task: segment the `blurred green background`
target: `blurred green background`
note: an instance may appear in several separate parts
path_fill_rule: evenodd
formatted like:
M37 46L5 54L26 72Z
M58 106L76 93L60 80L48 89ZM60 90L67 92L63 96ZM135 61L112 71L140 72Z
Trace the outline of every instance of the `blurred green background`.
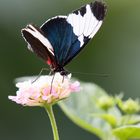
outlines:
M28 51L26 47L26 44L21 35L20 30L25 27L29 23L33 23L39 26L50 17L57 15L65 15L84 4L90 2L90 0L24 0L0 0L0 97L1 101L0 112L0 140L52 140L52 134L50 124L47 115L43 109L36 107L33 108L20 106L8 100L8 95L15 95L16 89L14 85L13 80L17 77L32 75L36 75L40 72L41 68L47 67L44 62ZM98 33L94 38L87 46L85 50L67 66L67 70L74 72L94 73L98 74L102 73L110 75L108 77L74 74L72 75L82 80L94 82L105 89L108 93L115 94L123 91L126 97L139 97L140 91L140 18L140 0L105 0L108 6L108 10L106 18L102 27ZM68 119L64 115L56 105L55 112L60 133L60 140L70 140L72 139L89 140L93 139L98 140L95 136L81 129L75 125Z

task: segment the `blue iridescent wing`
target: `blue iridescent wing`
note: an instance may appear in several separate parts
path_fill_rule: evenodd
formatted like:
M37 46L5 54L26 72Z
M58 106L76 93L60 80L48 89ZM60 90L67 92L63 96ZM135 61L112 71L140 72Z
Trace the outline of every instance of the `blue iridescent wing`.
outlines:
M100 2L95 1L95 2L88 4L73 12L67 16L58 16L48 20L48 21L41 26L41 29L44 34L44 36L48 39L52 46L53 47L55 60L59 68L64 66L72 60L84 47L89 41L94 36L101 26L106 12L106 8L104 4Z
M66 61L68 58L68 57L72 56L72 53L79 51L80 41L78 39L78 35L77 37L73 31L73 27L67 22L66 17L58 16L60 17L56 17L46 22L41 28L41 29L44 33L45 37L49 40L53 48L56 62L58 66L64 66Z

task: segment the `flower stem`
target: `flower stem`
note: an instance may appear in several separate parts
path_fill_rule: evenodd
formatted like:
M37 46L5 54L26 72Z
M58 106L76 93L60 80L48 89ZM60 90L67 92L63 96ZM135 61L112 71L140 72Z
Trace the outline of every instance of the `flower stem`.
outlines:
M53 111L52 105L48 105L50 106L45 106L45 110L47 111L51 124L53 133L54 140L59 140L59 135L56 122Z

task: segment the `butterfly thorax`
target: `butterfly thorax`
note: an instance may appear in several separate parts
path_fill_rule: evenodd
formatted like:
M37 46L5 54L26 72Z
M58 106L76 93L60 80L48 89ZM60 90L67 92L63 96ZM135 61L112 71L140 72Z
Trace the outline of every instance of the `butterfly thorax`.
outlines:
M62 67L58 67L54 69L51 69L51 74L56 74L54 73L59 72L62 76L66 76L70 73Z

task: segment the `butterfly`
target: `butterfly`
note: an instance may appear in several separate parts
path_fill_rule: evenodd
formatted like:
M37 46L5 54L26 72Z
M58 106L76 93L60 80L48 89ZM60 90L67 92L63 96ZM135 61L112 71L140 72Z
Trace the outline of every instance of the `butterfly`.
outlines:
M63 68L79 53L94 36L102 25L106 12L107 9L104 3L97 1L85 5L69 14L66 16L57 16L47 20L41 27L38 27L32 24L27 25L26 27L21 30L22 35L28 45L28 49L35 53L38 56L44 60L50 67L52 74L54 74L57 72L64 76L68 74L68 71L67 71Z

